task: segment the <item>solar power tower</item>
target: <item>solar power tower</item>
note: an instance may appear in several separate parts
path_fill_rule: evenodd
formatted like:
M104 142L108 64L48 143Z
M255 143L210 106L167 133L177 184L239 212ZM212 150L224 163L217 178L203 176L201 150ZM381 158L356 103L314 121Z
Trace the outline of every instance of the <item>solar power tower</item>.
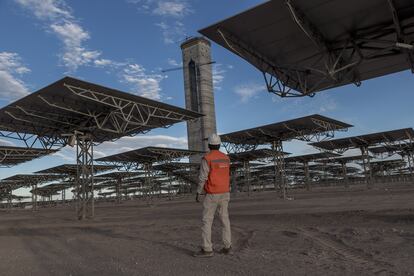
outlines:
M196 120L187 122L187 128L188 144L189 150L200 151L204 152L208 150L207 139L209 135L216 132L216 127L215 108L214 101L211 59L210 42L204 38L196 37L186 41L181 45L183 65L184 81L186 108L188 109L206 115ZM190 162L200 162L200 155L191 156Z

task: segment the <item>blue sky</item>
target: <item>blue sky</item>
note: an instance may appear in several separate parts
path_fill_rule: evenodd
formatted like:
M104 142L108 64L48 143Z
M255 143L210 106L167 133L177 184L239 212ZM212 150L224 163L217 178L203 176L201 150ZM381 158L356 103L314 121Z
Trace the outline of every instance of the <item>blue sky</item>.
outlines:
M182 0L107 0L103 1L59 0L0 0L0 106L4 105L63 77L69 75L132 93L149 97L174 105L184 106L184 98L182 72L176 71L163 74L161 69L179 66L181 61L180 43L188 36L197 36L197 30L256 5L264 1ZM356 125L346 133L338 136L352 135L413 126L414 76L407 71L364 82L360 88L351 85L333 89L318 94L313 98L281 99L266 92L261 73L238 57L212 43L212 56L216 63L214 70L216 111L218 131L224 133L316 113L332 117ZM155 130L144 136L122 139L114 144L106 143L96 148L96 157L150 145L186 147L186 124L179 124L169 129ZM66 147L57 155L40 159L9 169L0 169L0 178L19 173L28 173L74 160L74 150ZM314 151L302 143L285 143L285 150L298 154ZM9 144L5 140L1 138L0 143Z

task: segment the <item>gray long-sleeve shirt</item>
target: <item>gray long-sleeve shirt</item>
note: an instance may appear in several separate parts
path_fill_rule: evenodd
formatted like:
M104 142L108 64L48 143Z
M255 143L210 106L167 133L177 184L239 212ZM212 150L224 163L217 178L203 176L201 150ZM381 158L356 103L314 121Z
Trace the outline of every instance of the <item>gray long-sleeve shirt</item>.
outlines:
M200 166L199 178L198 182L197 193L201 194L204 190L204 186L208 178L209 173L210 169L207 161L203 158L202 158Z

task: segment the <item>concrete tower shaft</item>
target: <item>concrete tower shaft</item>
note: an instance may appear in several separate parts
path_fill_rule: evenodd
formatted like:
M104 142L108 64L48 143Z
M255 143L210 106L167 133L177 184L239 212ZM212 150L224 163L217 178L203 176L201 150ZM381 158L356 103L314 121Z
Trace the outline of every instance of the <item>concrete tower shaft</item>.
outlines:
M182 53L186 108L204 114L205 116L192 122L187 122L187 127L188 145L190 150L208 151L207 139L209 135L216 132L216 124L213 85L212 69L211 62L211 46L209 41L202 37L198 37L187 40L181 45ZM191 162L199 162L201 157L195 157Z

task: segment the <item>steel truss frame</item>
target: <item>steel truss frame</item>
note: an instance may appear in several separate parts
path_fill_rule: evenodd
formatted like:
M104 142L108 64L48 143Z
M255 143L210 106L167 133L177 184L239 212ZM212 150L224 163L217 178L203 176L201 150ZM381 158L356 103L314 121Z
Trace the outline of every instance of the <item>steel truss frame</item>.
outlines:
M145 196L150 199L152 199L154 187L153 186L153 182L152 180L154 176L154 173L152 169L152 163L145 163L144 162L143 167L145 174L144 184L145 186Z
M271 158L273 157L273 151L270 149L265 148L263 149L259 149L255 151L242 151L237 154L238 153L233 153L229 154L229 159L230 157L231 162L248 162L256 160L256 161L261 162L266 162ZM245 153L245 155L242 154Z
M347 163L346 161L342 161L344 162L340 162L342 169L342 175L344 183L344 187L347 188L349 188L348 178L347 165L346 167Z
M317 61L311 66L303 67L288 64L284 65L276 64L257 52L255 48L223 28L218 28L217 31L229 48L242 58L251 57L258 65L258 69L262 71L268 92L275 94L281 97L291 97L314 96L316 92L334 87L345 82L353 83L357 86L361 86L361 81L357 67L364 61L388 56L399 55L401 50L405 53L412 72L414 73L414 47L406 48L410 45L404 35L404 30L412 25L402 27L393 0L388 0L393 20L392 24L383 25L357 30L346 40L328 41L317 28L306 16L306 14L293 4L291 0L286 0L287 6L295 22L303 32L319 49L319 53L303 60L313 58ZM308 78L317 76L319 80L312 87L308 83ZM383 39L395 33L397 37L396 41ZM331 84L322 84L329 79Z
M32 211L36 211L38 210L37 201L38 203L37 192L37 183L32 183L31 188L32 186L32 193L31 197L32 203Z
M35 148L31 148L5 147L1 147L0 145L0 168L4 167L8 168L17 164L33 160L33 159L41 157L53 152L55 151L48 151L42 150Z
M120 204L122 199L122 184L135 176L142 174L140 172L134 173L136 172L122 171L118 171L118 172L101 175L99 177L109 178L108 179L103 181L96 185L94 185L94 187L99 189L100 193L98 194L104 194L106 193L101 193L101 189L105 187L114 187L115 191L110 193L110 194L115 193L116 201L117 204ZM94 182L97 183L96 179L95 177Z
M414 155L413 151L411 151L406 155L409 167L409 172L410 170L411 175L414 175L413 164L414 166Z
M64 147L67 143L67 137L53 137L41 136L44 134L39 133L36 135L10 131L6 131L0 130L0 137L9 139L16 140L23 142L27 148L33 148L39 145L44 149L51 149L55 147L59 148ZM5 127L0 126L0 128L5 129Z
M56 107L71 112L89 117L95 122L99 129L112 133L122 134L122 133L138 131L142 132L142 128L155 128L160 126L147 124L152 117L163 119L168 119L176 122L180 122L186 119L186 115L167 110L160 107L155 107L147 104L135 102L113 96L88 89L67 84L63 84L67 89L78 97L114 108L116 109L105 116L103 116L93 110L88 110L85 112L66 107L50 101L45 98L40 96L43 101L50 106ZM172 125L165 125L164 128L170 127Z
M373 183L372 182L372 171L370 162L369 147L370 146L378 145L382 145L387 148L394 149L398 149L402 150L406 149L407 140L409 144L414 144L414 139L409 132L405 131L404 134L408 138L391 140L387 137L385 133L382 134L383 140L382 142L372 143L359 136L349 138L356 139L362 143L358 143L352 142L352 144L346 147L333 150L334 152L343 153L348 150L353 148L357 148L361 151L362 161L366 183L368 189L372 188ZM414 161L414 154L412 150L409 150L407 154L409 166L411 167L411 161ZM413 174L412 169L410 169L411 173Z
M154 155L161 155L162 157L160 158L153 156L137 154L136 159L139 159L140 155L144 159L152 159L151 163L161 163L159 164L168 163L179 159L184 158L197 153L191 153L183 154L183 152L171 150L172 149L155 148L149 147L147 148L150 153L154 153ZM98 160L99 163L116 166L125 170L126 171L131 171L143 169L145 170L145 167L148 162L147 161L143 162L139 160L132 160L134 161L128 160Z
M89 217L94 217L94 184L93 153L93 140L91 136L87 134L82 135L78 135L77 138L76 158L77 162L77 178L75 190L75 195L77 203L76 206L77 215L79 220L83 220Z
M410 41L407 40L404 33L403 29L401 25L397 10L396 9L394 4L394 0L388 0L388 2L392 15L395 31L396 31L397 43L402 43L410 45ZM412 48L411 50L404 48L402 48L403 52L405 53L408 64L410 64L410 68L412 73L414 73L414 52Z
M53 176L49 180L49 176L32 175L17 175L16 177L18 176L18 178L11 180L4 180L7 182L1 181L0 183L4 183L8 184L10 188L14 188L12 187L15 186L15 188L19 188L27 186L27 187L31 187L32 212L33 211L37 211L38 209L38 196L37 192L39 184L58 179L61 176Z
M413 168L412 166L414 163L414 137L409 136L408 143L403 143L387 145L384 145L384 147L387 151L386 153L388 157L397 154L401 155L402 157L407 159L408 167L409 165L409 170L411 174L414 174ZM377 157L383 158L383 153L374 153Z
M271 150L272 156L269 158L272 158L274 163L274 188L279 190L283 198L286 199L286 185L285 165L283 147L283 141L279 140L274 140L271 145L272 146ZM230 150L237 150L237 152L232 152L233 153L238 153L243 152L249 150L254 150L261 144L243 144L227 143L223 143L224 147L226 148L227 152L231 152ZM250 173L251 170L249 161L243 161L243 169L244 183L247 187L248 195L250 195L251 178ZM235 173L237 176L237 169Z
M162 174L163 170L156 170L153 166L154 162L145 162L142 166L145 175L144 182L144 186L146 193L146 197L150 199L156 194L157 188L160 196L162 193L162 185L159 179L156 179ZM185 179L181 176L171 171L165 171L166 175L163 176L167 178L165 182L168 184L168 195L171 200L170 189L172 185L172 175L179 177L183 180ZM173 159L167 159L162 161L162 164L170 164Z
M170 149L156 148L148 148L149 152L156 155L160 155L163 157L159 158L154 156L146 155L140 155L145 159L154 159L150 162L147 161L143 162L139 160L129 161L99 161L97 162L118 166L126 171L139 170L143 170L145 175L144 180L144 188L143 195L152 200L152 197L155 193L155 187L156 183L153 181L156 176L156 172L153 168L153 164L157 162L161 164L169 164L173 161L191 155L191 153L185 154L179 151L175 151ZM171 171L167 173L167 177L171 178L171 174L175 175L175 176L185 180L182 175L175 174ZM120 189L120 186L117 185L117 189ZM159 191L161 194L161 185ZM172 184L170 179L170 185ZM139 156L136 157L139 159Z
M69 91L78 97L85 100L93 102L115 109L107 114L103 114L95 110L85 110L75 105L67 106L42 95L38 95L38 98L51 107L75 114L88 117L93 121L98 129L104 132L115 134L133 135L137 132L142 133L146 133L152 128L162 127L167 128L175 123L191 119L187 115L160 107L154 106L144 103L139 103L103 93L64 83L63 86ZM69 137L62 137L61 133L67 133L67 128L79 127L85 122L78 122L75 118L34 109L20 106L15 106L16 113L9 110L5 111L12 119L25 123L29 123L35 134L29 134L16 132L11 130L3 131L9 127L1 126L0 137L23 141L27 147L33 147L37 144L41 144L43 148L48 149L57 146L64 147L67 143ZM165 119L171 121L171 124L163 125L155 125L149 124L151 118ZM95 143L103 141L113 141L118 139L119 137L114 138L110 135L105 135L101 132L99 139L95 139ZM54 129L53 134L45 133L44 129L50 130L51 128L48 122L59 123L59 129ZM28 120L27 117L38 119L40 120Z
M250 196L251 190L251 183L250 166L249 161L243 161L243 171L244 181L244 185L247 185L247 188L248 196Z
M408 167L409 165L409 170L412 175L414 175L413 164L414 166L414 147L411 148L412 149L404 147L404 145L399 145L400 151L396 152L402 156L402 157L407 159ZM413 141L413 137L411 137L411 144ZM413 146L414 146L414 144L412 144Z
M360 150L362 158L361 159L362 161L365 178L367 188L370 189L372 186L372 175L370 165L370 158L368 146L370 142L362 140L360 137L354 137L362 141L366 144L365 145L357 144L353 144L353 145L342 148L338 148L334 150L330 151L330 150L321 149L319 150L330 152L335 152L341 154L342 154L348 150L351 149L355 148ZM341 162L342 166L346 166L346 162ZM344 172L344 176L346 176L346 172ZM347 185L349 184L344 184Z
M187 163L174 163L170 160L169 159L167 163L160 164L161 166L154 167L155 170L164 172L166 173L169 180L168 194L169 194L171 200L170 188L173 186L173 181L175 180L179 182L181 187L182 185L184 189L187 185L188 186L192 187L192 185L196 185L197 183L195 179L192 179L192 173L196 172L190 168L194 166L194 164L188 163Z
M304 172L305 180L304 178L305 182L305 185L307 190L309 191L311 189L310 184L310 179L309 166L309 162L307 161L303 161Z
M311 120L314 124L318 126L320 128L316 128L311 132L313 133L308 134L303 130L297 130L293 128L289 127L286 123L284 126L292 132L296 134L294 139L296 139L309 142L314 140L317 141L321 141L329 139L334 137L335 131L340 131L344 132L348 130L349 129L345 128L340 129L336 124L326 121L317 119L318 118L311 118Z
M274 174L274 186L276 190L278 186L278 188L281 193L281 197L284 199L288 198L287 197L286 174L285 169L285 164L283 148L283 142L280 140L275 140L272 144L272 150L274 154L273 160L275 168Z
M368 146L362 146L360 148L362 159L364 172L366 183L367 189L373 188L372 187L372 172L369 155Z
M311 118L311 121L317 126L312 132L308 129L304 130L298 129L291 127L287 124L283 124L283 127L287 129L292 133L294 133L294 135L289 134L289 137L282 137L264 129L257 129L265 136L274 138L274 142L279 140L284 141L295 139L308 142L314 141L320 142L334 137L335 131L342 131L344 132L348 130L347 128L339 129L336 124L326 121L320 120L316 118ZM222 142L222 144L228 153L238 153L252 150L256 150L259 145L264 144L259 142L255 143L246 143L235 141L229 142ZM251 136L253 136L253 134L246 133Z
M327 161L332 159L333 157L322 157L312 156L312 154L308 154L310 155L296 156L290 157L294 160L295 164L296 162L301 163L303 167L304 177L305 178L303 178L306 190L311 190L311 183L309 166L309 162L314 161L312 162L317 162L323 159L322 162L326 160ZM291 160L285 160L285 162L288 161L288 162ZM327 162L323 163L326 164L326 163Z
M122 179L124 179L120 176L116 178L116 190L115 188L116 196L116 200L117 204L120 204L121 202L121 191Z
M228 153L238 153L246 151L255 150L256 150L259 145L257 144L241 144L230 142L222 142L222 144Z
M347 188L349 188L348 177L348 169L347 164L349 161L350 163L352 159L348 158L349 159L341 159L333 158L329 160L332 162L341 164L342 175L342 179L344 183L344 187ZM366 157L362 156L359 158L360 157L355 157L355 160L363 160L366 158L370 159L371 157L372 156L368 156Z
M72 183L64 182L62 182L58 184L52 184L45 186L36 189L36 194L41 196L44 197L49 197L49 201L51 201L52 196L55 195L59 195L59 192L61 192L61 204L65 204L66 202L66 189L70 188L72 185Z
M389 148L388 147L386 148L390 151L386 152L386 157L388 157L398 154L403 158L407 159L408 167L410 173L412 174L414 173L412 165L414 164L414 148L410 150L405 149L401 149L393 147ZM384 153L374 153L374 155L380 158L384 159Z
M334 137L335 131L347 131L347 128L339 130L336 124L326 121L320 120L315 118L311 118L312 122L317 126L313 131L296 129L287 124L283 124L284 128L288 129L293 135L290 134L289 137L282 137L264 129L259 129L263 136L275 138L270 144L273 154L273 160L275 169L274 174L274 187L280 191L283 198L287 200L287 191L284 153L283 150L283 141L286 140L296 139L309 142L313 140L322 141ZM233 141L222 143L228 153L238 153L249 150L255 150L258 146L264 144L259 142L250 144L242 143L238 143L238 141Z
M377 174L379 173L383 176L385 176L386 171L388 174L391 170L400 169L405 166L406 166L406 162L402 159L397 159L395 160L380 161L372 162L371 165L372 172Z
M0 125L0 137L19 140L23 142L30 148L40 143L44 149L50 149L56 146L62 147L68 144L70 136L75 135L77 140L77 172L74 198L76 199L76 206L78 218L83 219L94 216L94 188L93 165L93 146L104 141L113 141L123 136L147 132L153 128L162 127L166 128L177 122L194 119L195 115L154 103L152 104L148 101L135 101L125 98L83 88L78 85L72 85L65 80L62 84L66 91L76 96L80 101L75 102L71 97L65 98L58 95L40 94L36 96L41 102L52 108L54 112L31 106L27 101L9 108L4 112L28 132L33 134L19 133L19 127ZM96 103L93 105L79 104L82 100L86 103ZM89 121L93 126L84 126ZM102 113L103 108L108 111Z
M231 166L230 171L231 191L234 195L235 194L238 192L238 183L237 179L239 174L239 168L232 168Z
M7 209L10 210L11 210L12 206L13 192L13 184L11 183L0 183L2 184L0 192L0 202L4 200L8 201L7 202Z

